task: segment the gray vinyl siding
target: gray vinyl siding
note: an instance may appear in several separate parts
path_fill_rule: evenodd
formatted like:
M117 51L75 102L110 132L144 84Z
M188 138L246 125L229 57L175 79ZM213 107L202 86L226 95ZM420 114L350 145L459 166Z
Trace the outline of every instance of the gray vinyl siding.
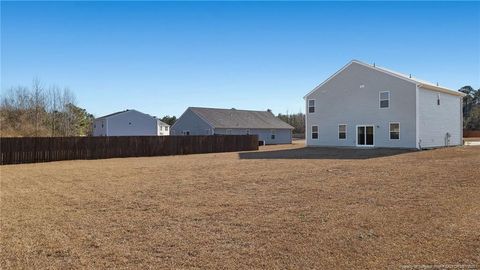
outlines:
M94 121L93 136L106 136L107 129L106 128L106 119L102 118L103 119L95 119Z
M139 112L134 110L126 112L95 120L95 125L93 135L96 136L158 136L157 123L157 119L145 114ZM101 127L103 122L103 128Z
M391 76L356 63L353 63L346 68L315 91L305 97L306 107L306 145L311 146L340 146L351 147L356 146L356 125L374 125L374 147L383 147L416 148L416 84ZM400 140L390 140L389 127L390 122L400 122ZM379 95L380 91L390 91L390 108L379 108ZM347 137L344 141L338 138L338 124L347 124ZM318 139L311 139L311 129L312 125L318 126L319 132ZM315 99L315 113L308 113L308 103L309 99Z
M170 135L182 135L182 132L187 130L190 131L190 135L209 135L213 134L211 133L212 127L204 120L194 113L188 108L177 121L172 125ZM211 131L207 134L207 130Z
M424 89L419 87L419 138L422 148L446 146L446 134L449 133L451 135L450 140L450 145L462 145L462 129L461 97ZM440 105L437 104L438 97L440 97Z
M267 144L290 144L292 141L292 133L290 129L250 129L249 134L254 135L258 135L259 141L263 141ZM247 129L241 129L233 128L230 134L235 135L247 135ZM215 128L215 134L227 134L227 129L221 128ZM274 139L272 139L272 130L275 135Z

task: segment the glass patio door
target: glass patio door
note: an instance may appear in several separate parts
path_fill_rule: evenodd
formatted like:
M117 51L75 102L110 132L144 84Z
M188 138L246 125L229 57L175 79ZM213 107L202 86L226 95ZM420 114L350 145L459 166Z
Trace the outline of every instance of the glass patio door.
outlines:
M357 126L357 146L373 146L374 144L374 127L371 125L359 125L361 126Z

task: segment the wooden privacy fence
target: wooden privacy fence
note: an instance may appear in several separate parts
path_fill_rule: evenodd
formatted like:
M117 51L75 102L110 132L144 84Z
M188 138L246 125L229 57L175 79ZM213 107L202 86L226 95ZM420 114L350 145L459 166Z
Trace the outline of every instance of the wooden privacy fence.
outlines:
M468 130L464 129L463 132L463 137L466 138L476 137L480 138L480 130Z
M172 155L237 151L258 150L258 135L213 135L211 136L130 136L108 137L34 137L0 138L1 164L13 164L42 162L79 159L97 159L123 157L159 156Z

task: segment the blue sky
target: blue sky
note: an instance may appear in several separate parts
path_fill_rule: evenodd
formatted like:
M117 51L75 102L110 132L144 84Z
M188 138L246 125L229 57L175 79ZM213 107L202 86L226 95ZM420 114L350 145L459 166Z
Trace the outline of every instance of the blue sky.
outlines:
M480 2L198 2L7 2L1 1L1 92L13 86L30 85L33 78L39 78L46 85L55 84L68 87L75 92L79 105L97 116L129 108L160 116L168 114L178 116L189 106L199 106L265 110L269 108L278 113L304 111L302 97L317 85L352 59L357 59L435 82L453 89L467 84L480 89Z

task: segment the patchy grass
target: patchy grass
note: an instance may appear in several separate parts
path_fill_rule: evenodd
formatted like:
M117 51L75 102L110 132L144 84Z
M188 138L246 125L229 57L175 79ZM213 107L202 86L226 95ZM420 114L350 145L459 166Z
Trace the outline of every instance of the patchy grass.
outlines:
M1 268L203 268L312 268L323 269L354 268L397 269L405 265L457 264L480 265L480 147L461 147L418 152L390 150L304 149L299 144L288 146L265 146L258 152L209 154L181 156L57 162L38 164L1 166L1 241L0 262Z

